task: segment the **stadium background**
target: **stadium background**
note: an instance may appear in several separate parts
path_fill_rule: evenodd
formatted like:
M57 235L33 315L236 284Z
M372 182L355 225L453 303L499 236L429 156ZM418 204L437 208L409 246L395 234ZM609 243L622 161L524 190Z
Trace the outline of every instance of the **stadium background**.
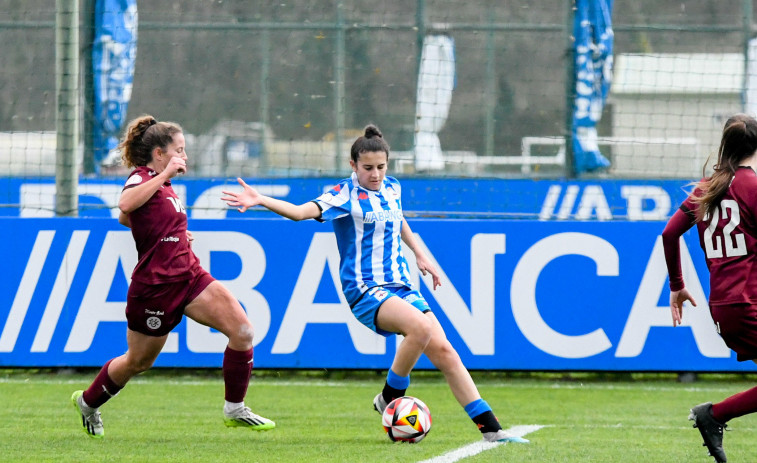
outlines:
M609 168L578 172L574 164L572 120L576 94L574 16L580 2L460 2L420 0L415 2L305 1L272 4L240 1L140 2L133 86L125 120L146 112L185 126L191 173L175 183L185 199L191 228L206 234L204 263L235 290L258 325L270 327L256 344L256 366L277 368L386 368L394 350L352 325L339 293L328 226L287 223L261 211L244 218L215 201L239 174L271 194L295 202L308 201L348 172L347 147L367 122L377 123L393 147L391 170L405 185L404 206L416 231L448 277L448 292L437 297L421 285L467 364L473 369L555 370L732 371L754 368L737 362L722 348L704 310L692 311L688 327L670 331L666 284L657 235L715 147L723 122L730 113L751 110L753 9L751 1L620 2L612 6L614 74L596 131ZM47 1L0 1L0 40L9 45L0 56L0 235L9 245L0 301L0 366L95 366L124 348L120 318L134 245L112 218L126 171L106 156L102 163L93 155L92 133L96 128L91 79L94 1L81 2L74 94L75 112L62 106L60 83L73 76L62 71L56 14ZM436 121L443 162L432 165L417 162L418 92L423 42L432 36L454 40L454 82L448 114ZM182 324L160 366L213 366L221 363L216 334ZM707 276L695 236L686 237L691 254L688 282L698 276L702 301L706 299ZM72 184L61 181L73 170L61 165L61 140L67 140L74 158ZM662 355L674 345L688 354L674 361ZM286 323L296 314L309 322L298 329ZM62 191L72 193L74 207L61 207ZM61 123L75 131L61 139ZM100 323L81 325L96 312ZM61 8L78 2L57 1L59 21Z

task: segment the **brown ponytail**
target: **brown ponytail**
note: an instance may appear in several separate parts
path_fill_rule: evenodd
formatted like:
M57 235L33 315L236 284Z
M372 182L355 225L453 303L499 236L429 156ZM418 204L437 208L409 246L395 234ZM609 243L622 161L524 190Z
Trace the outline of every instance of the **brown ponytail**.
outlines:
M143 115L132 120L128 125L125 134L118 147L121 151L122 163L128 167L144 166L152 161L152 152L155 147L164 148L173 142L173 136L177 133L183 132L182 128L177 124L172 122L158 122L153 116L147 115Z

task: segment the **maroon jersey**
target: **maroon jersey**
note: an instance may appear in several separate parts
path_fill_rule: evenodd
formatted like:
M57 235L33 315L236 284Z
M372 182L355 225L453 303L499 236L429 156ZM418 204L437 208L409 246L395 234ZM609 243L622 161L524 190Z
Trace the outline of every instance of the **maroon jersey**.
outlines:
M132 279L147 284L167 283L186 280L190 278L199 266L199 262L190 247L187 236L187 217L185 209L177 195L172 188L170 181L166 181L145 204L129 214L131 229L135 242L139 259L132 275ZM124 190L137 186L148 181L156 175L155 170L142 166L136 168L130 175L125 185Z
M696 223L701 246L705 254L707 267L710 273L710 305L745 303L757 304L757 274L753 275L757 270L757 174L750 167L742 167L737 169L729 187L720 201L712 217L707 217L701 222L695 223L695 214L698 207L689 196L670 220L663 233L663 242L670 280L671 290L680 290L683 286L680 263L679 245L679 237ZM698 196L702 193L697 188L691 195Z

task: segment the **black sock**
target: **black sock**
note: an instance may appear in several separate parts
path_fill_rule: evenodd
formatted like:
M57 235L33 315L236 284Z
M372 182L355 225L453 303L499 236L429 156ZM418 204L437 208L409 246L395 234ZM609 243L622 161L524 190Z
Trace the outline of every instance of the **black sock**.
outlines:
M387 404L393 400L397 398L401 397L405 395L406 389L396 389L388 385L386 382L382 391L382 396L384 400L385 400Z
M491 432L495 432L502 429L496 417L491 410L480 414L472 418L472 419L477 425L481 433Z

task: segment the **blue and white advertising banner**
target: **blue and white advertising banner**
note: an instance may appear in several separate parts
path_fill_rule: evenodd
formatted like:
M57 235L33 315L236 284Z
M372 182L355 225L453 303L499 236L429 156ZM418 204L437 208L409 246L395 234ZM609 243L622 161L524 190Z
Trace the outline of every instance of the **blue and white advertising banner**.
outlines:
M415 280L469 369L491 370L755 371L753 362L739 363L717 335L707 309L708 278L695 233L688 233L683 239L682 262L687 285L700 307L685 309L683 326L673 328L668 307L668 283L660 238L665 222L410 219L418 240L441 273L442 286L433 292L428 278L420 276L411 260ZM355 321L339 289L337 245L330 226L311 221L297 223L282 219L190 219L195 251L205 267L238 297L255 327L255 363L257 368L351 368L384 369L390 366L399 338L378 336ZM0 242L7 243L0 289L0 366L97 366L126 351L124 313L126 293L136 254L130 232L111 218L0 218ZM226 340L224 335L186 319L172 333L156 366L220 367ZM433 368L424 356L418 367Z
M611 18L613 0L576 0L574 24L575 50L575 69L576 93L573 118L573 138L574 168L576 173L588 172L607 167L611 164L599 151L596 126L601 117L603 106L609 92L612 75L614 37Z
M97 170L110 151L116 148L131 97L137 46L137 7L136 0L95 0L95 35L92 52L93 72L94 106L93 128L92 132L95 163Z
M416 179L401 179L403 191L403 208L409 216L510 218L548 220L609 221L613 220L646 221L666 220L683 201L693 187L685 180L596 180L468 179ZM0 216L19 217L54 217L55 200L55 178L0 178ZM190 177L176 180L174 188L187 206L189 218L206 219L233 217L275 217L270 211L247 212L245 216L227 208L220 199L222 190L240 188L234 179L207 179ZM98 179L81 178L78 187L79 217L118 217L117 203L126 178ZM338 178L246 178L247 182L265 194L299 204L312 200L335 185Z

